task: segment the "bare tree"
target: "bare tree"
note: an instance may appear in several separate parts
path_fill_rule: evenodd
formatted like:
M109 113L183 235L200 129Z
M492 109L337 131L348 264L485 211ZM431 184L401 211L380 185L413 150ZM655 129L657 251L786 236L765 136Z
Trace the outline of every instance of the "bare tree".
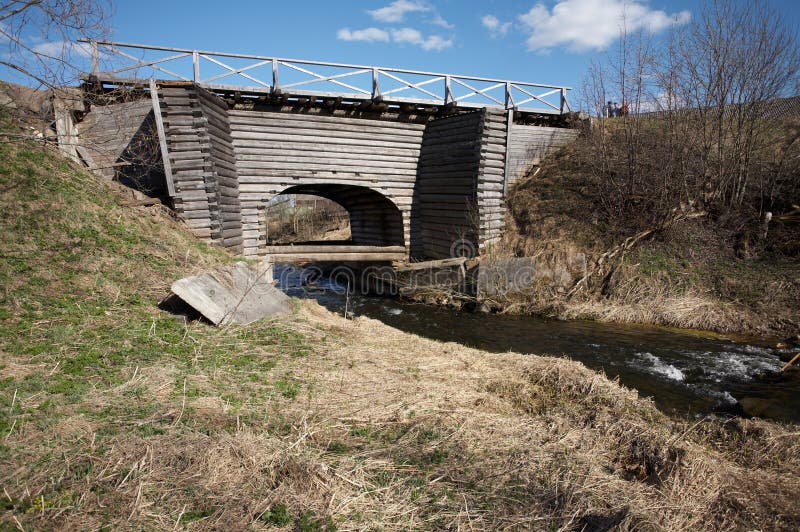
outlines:
M672 105L694 110L690 115L703 148L698 154L702 162L703 186L711 201L718 200L728 206L740 205L744 202L753 183L754 174L765 170L758 158L766 149L767 134L773 126L764 113L772 100L789 94L795 86L800 65L795 32L784 23L779 13L762 1L746 2L726 2L715 0L706 6L695 22L676 32L668 54L659 71L664 77L661 84Z
M795 31L765 1L737 2L710 0L691 23L671 29L662 47L656 49L646 34L629 34L623 29L617 46L604 64L591 69L586 99L599 109L598 97L602 94L601 102L621 97L628 104L632 115L601 122L590 137L593 180L608 216L636 219L645 224L657 224L683 205L696 205L711 212L733 211L742 216L759 216L764 209L771 209L775 199L797 188L798 175L787 178L787 173L797 172L797 139L788 142L782 123L769 113L778 98L792 95L797 86L800 61Z
M111 10L111 0L12 0L4 2L0 1L0 48L5 52L0 60L0 64L16 74L27 83L34 82L47 87L59 87L74 82L80 69L80 63L87 59L90 50L75 41L79 38L100 39L108 35L108 22Z

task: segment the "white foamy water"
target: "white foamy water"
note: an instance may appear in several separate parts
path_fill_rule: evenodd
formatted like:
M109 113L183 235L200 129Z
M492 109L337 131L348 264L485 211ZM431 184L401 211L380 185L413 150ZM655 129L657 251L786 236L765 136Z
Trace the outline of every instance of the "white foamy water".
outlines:
M742 349L747 352L728 352L716 353L706 352L701 356L702 363L699 369L708 377L717 382L727 378L733 378L741 380L749 380L756 376L769 372L779 370L781 366L780 361L777 357L769 355L767 351L760 348Z
M392 315L399 315L403 313L403 309L395 308L385 308L384 311L389 314Z
M676 367L670 364L664 362L658 357L648 352L640 352L635 354L636 357L647 365L644 369L654 374L660 375L676 381L683 381L685 377L684 373Z
M711 394L719 398L720 402L723 404L735 405L738 402L728 391L724 390L722 392L718 392Z

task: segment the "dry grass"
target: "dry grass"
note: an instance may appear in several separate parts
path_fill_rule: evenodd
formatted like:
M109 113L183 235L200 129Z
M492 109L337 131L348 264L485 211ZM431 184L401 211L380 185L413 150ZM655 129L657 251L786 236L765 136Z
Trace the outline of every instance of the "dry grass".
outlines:
M0 146L0 246L0 275L4 288L0 303L0 525L10 529L262 529L331 530L498 529L798 529L800 519L794 505L800 484L800 435L794 427L759 421L682 420L665 417L647 400L575 362L543 357L490 353L412 336L365 317L347 321L311 303L301 303L292 316L219 330L200 322L183 323L155 306L174 278L232 259L195 242L181 226L160 214L122 208L114 191L46 151Z
M584 301L566 305L561 314L570 319L583 319L587 318L605 322L628 323L651 323L680 328L722 332L733 332L752 331L756 328L766 329L764 322L760 317L744 310L735 308L731 305L701 297L687 295L683 296L659 298L637 303L618 303L614 301Z
M187 374L189 399L173 380L179 369L166 364L141 369L123 384L90 394L77 409L91 411L121 402L131 389L144 388L141 401L156 405L146 416L89 418L77 412L44 431L28 425L4 440L19 465L2 467L3 485L15 505L4 517L28 527L85 528L173 528L179 523L193 529L260 527L291 524L302 529L491 529L522 528L572 530L605 528L687 530L745 528L797 529L800 520L793 503L800 484L800 436L794 428L758 421L685 421L666 418L647 400L573 361L509 353L500 355L419 338L364 317L348 322L307 301L295 317L303 333L328 337L313 353L288 363L304 387L296 397L276 396L260 401L253 390L238 389L231 368L219 367L212 373L244 401L234 406L205 387L212 374ZM98 436L111 424L122 429L108 437ZM30 502L24 513L16 510L22 499ZM207 325L196 324L188 330L194 335ZM140 430L148 426L160 427L159 434Z

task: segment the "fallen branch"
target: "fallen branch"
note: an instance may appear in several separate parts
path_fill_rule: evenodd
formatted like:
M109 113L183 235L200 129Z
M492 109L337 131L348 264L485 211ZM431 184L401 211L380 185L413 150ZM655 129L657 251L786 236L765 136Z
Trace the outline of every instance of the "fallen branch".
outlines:
M121 206L126 207L151 206L159 204L163 204L160 198L146 198L139 200L134 200L122 202Z
M798 352L793 358L782 367L780 371L782 372L789 368L790 367L799 359L800 359L800 352Z
M608 277L607 265L611 263L614 259L621 259L626 251L630 250L637 244L643 240L674 225L679 222L706 216L708 212L702 211L678 212L677 208L673 210L673 216L660 224L656 227L645 230L627 238L621 243L602 254L594 263L584 276L576 282L566 295L567 299L573 296L588 283L589 279L599 273L603 273L603 277ZM609 271L613 271L612 267Z

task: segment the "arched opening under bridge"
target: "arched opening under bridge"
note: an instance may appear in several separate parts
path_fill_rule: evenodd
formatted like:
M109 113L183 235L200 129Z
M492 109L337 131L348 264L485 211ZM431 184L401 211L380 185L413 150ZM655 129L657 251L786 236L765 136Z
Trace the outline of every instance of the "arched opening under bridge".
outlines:
M379 192L368 187L342 184L317 183L297 185L284 189L267 204L264 225L266 244L265 252L277 260L344 260L401 260L407 257L406 237L407 233L402 211L396 204ZM336 206L340 206L349 223L349 237L345 239L346 233L314 233L298 227L294 235L313 234L317 238L310 240L290 239L267 234L272 226L269 212L281 203L274 198L290 198L282 201L291 202L293 197L297 209L297 197L306 202L312 197L321 198L319 204L336 216ZM305 220L314 222L315 216L306 216Z

